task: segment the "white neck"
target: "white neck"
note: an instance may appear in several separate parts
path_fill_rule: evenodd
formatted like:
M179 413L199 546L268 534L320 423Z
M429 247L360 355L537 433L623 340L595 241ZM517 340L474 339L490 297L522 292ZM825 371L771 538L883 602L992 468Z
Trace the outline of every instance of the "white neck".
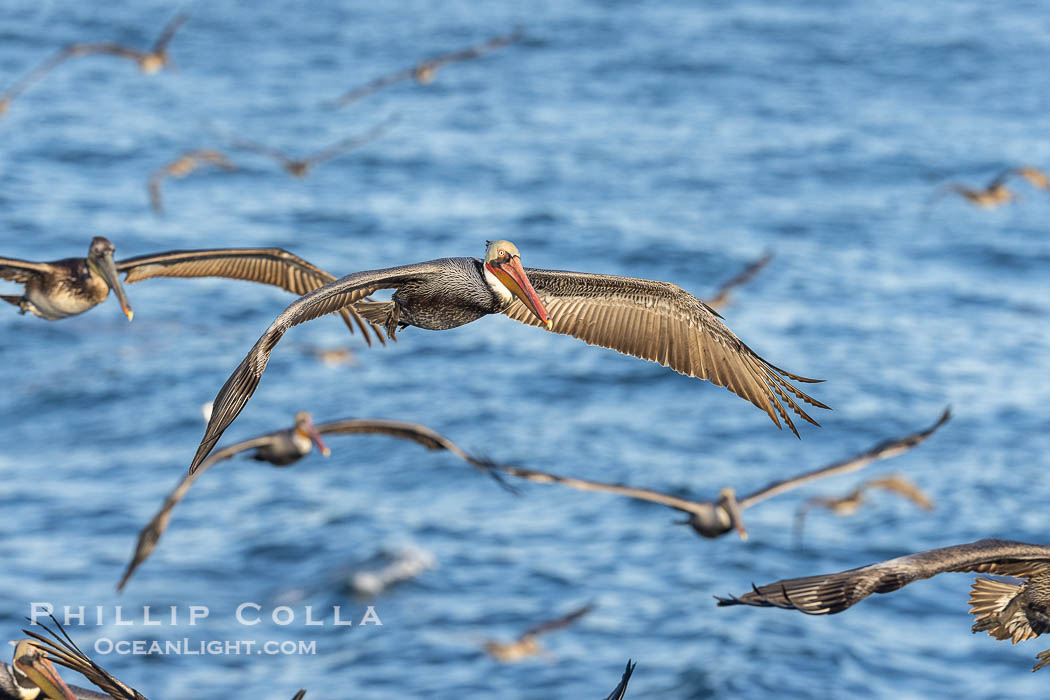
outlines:
M503 303L504 305L508 305L513 301L515 297L499 279L489 270L487 265L483 265L483 268L486 282L490 288Z

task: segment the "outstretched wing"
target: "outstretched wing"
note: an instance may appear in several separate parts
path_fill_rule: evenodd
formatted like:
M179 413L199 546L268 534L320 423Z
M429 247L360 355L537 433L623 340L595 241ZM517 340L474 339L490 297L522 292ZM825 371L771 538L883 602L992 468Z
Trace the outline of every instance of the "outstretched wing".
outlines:
M190 473L194 472L207 456L224 431L241 411L258 386L273 349L289 328L341 309L382 289L395 288L406 282L419 279L440 272L442 261L432 261L407 266L354 273L323 286L299 298L283 311L259 339L222 387L213 403L213 411L204 436L190 467Z
M397 117L393 117L361 134L341 140L304 159L307 164L314 165L330 159L345 152L364 145L374 140L388 130L393 123L397 121Z
M351 90L325 104L330 107L337 108L361 99L390 86L414 77L416 68L402 69L379 77L361 86Z
M747 508L776 495L789 491L809 482L822 478L857 471L875 461L897 456L922 443L951 417L950 408L946 408L936 423L927 429L901 437L884 441L864 452L849 458L803 474L773 483L739 500L740 508Z
M145 57L147 53L110 42L103 43L89 43L73 44L66 48L72 56L99 55L113 55L119 57L138 61Z
M563 628L572 624L581 617L593 610L594 604L588 604L556 619L543 622L532 627L522 634L519 640L532 636L536 636Z
M75 55L73 50L76 45L71 45L61 49L37 66L11 86L0 98L0 113L15 98L41 79L54 68L69 58Z
M774 423L780 428L779 415L797 437L798 433L784 405L807 421L819 426L789 395L820 408L828 407L797 389L785 379L810 383L818 381L788 373L763 360L726 327L717 313L697 298L672 283L606 275L524 268L553 321L552 331L577 337L589 344L613 349L625 354L656 362L688 376L706 379L748 400L766 412ZM528 325L543 325L521 300L515 300L503 313Z
M218 277L256 282L276 286L293 293L303 295L335 280L334 276L291 253L280 248L230 249L175 251L132 257L116 263L117 271L127 273L126 282L131 283L155 277ZM352 332L354 323L359 327L369 345L371 340L366 321L351 308L336 309ZM385 340L379 331L373 329L382 344Z
M50 263L41 263L17 259L0 258L0 279L22 284L26 283L33 279L52 273L57 269Z
M380 434L413 441L430 450L447 450L464 461L488 473L495 468L503 468L503 466L486 459L471 455L446 437L426 426L417 423L379 419L345 419L316 424L315 428L322 434Z
M452 63L480 58L486 54L519 41L523 38L524 32L519 28L510 34L496 37L479 44L463 49L450 52L429 59L424 62L429 68L436 69Z
M946 572L979 572L1021 577L1027 577L1050 570L1050 547L1005 540L986 539L966 544L925 551L839 573L784 580L756 588L751 592L738 597L717 598L719 606L742 604L756 606L795 609L807 614L818 615L838 613L875 593L888 593L899 589L912 582Z
M185 475L167 497L161 508L139 533L134 553L117 587L118 592L122 590L140 565L150 556L161 536L170 523L172 510L185 496L193 482L207 469L242 452L267 445L276 433L269 433L222 448L211 455L194 473Z
M157 54L163 54L175 34L188 19L189 17L188 13L180 12L166 24L154 45L152 51Z

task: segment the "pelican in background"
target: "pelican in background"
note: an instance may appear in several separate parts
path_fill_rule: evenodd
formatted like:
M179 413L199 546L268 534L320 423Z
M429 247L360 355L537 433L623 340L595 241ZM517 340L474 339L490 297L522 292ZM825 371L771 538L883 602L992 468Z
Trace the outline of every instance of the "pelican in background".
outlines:
M871 490L878 489L899 495L911 501L920 508L927 511L933 510L934 506L930 498L910 480L900 474L893 474L865 481L845 496L836 498L822 497L811 498L799 505L795 516L794 535L796 543L800 544L806 515L814 507L824 508L839 516L850 516L856 513L867 500L867 495Z
M380 434L415 442L430 450L446 450L500 482L496 463L470 455L450 440L425 426L415 423L378 419L345 419L314 425L309 412L297 412L294 427L265 434L219 449L193 472L185 475L168 496L161 508L139 534L133 556L117 587L118 591L122 590L136 569L148 558L170 521L172 510L184 497L195 480L209 468L240 453L253 450L252 459L269 463L274 466L283 467L293 464L311 452L314 444L326 458L331 453L321 436L325 434Z
M626 690L630 679L637 664L632 664L630 658L626 664L626 668L618 685L604 700L623 700L626 694Z
M165 177L183 178L204 166L210 164L215 166L226 172L235 172L237 168L224 153L211 149L196 149L182 153L174 160L153 171L148 180L148 189L151 206L156 213L161 214L164 209L161 189L161 185Z
M454 328L490 314L501 313L518 321L582 339L588 343L665 365L680 373L709 380L754 403L779 427L781 418L797 437L798 432L781 402L805 420L819 426L789 395L820 408L829 408L796 388L787 379L810 383L819 381L791 374L763 360L726 327L718 313L676 285L664 282L597 274L523 268L517 247L507 240L488 242L485 258L447 258L409 265L350 274L298 299L276 318L220 390L214 402L215 409L190 468L193 472L199 466L256 390L273 348L290 327L349 306L374 325L382 325L393 339L397 330L410 325L435 331ZM362 301L381 289L396 289L391 301Z
M43 700L47 698L51 700L77 700L83 696L74 693L72 689L66 685L57 671L41 650L34 646L30 639L14 643L15 649L11 666L0 662L0 700Z
M179 13L165 26L151 49L147 51L130 48L113 42L99 43L76 43L67 45L35 68L17 82L0 97L0 115L5 112L10 102L56 67L70 58L91 55L111 55L135 61L142 73L150 75L172 65L168 50L168 46L175 34L188 18L188 13Z
M280 151L258 143L242 139L233 140L230 145L236 149L257 153L273 159L290 175L294 177L305 177L316 166L346 152L362 146L376 139L389 129L391 125L397 121L398 117L393 117L361 134L343 139L313 154L299 158L293 158Z
M742 522L741 511L776 495L792 490L817 479L856 471L875 461L897 456L919 445L950 418L950 411L946 409L936 424L922 431L882 442L861 454L806 473L777 482L738 500L733 489L727 486L721 490L717 501L696 501L653 490L565 477L539 471L500 465L495 468L508 474L537 483L554 483L580 490L612 493L639 500L657 503L685 513L690 517L677 524L689 525L704 538L716 538L736 529L742 539L747 540L748 534Z
M973 584L969 601L975 618L972 632L986 631L995 639L1019 642L1050 632L1050 546L995 539L984 539L975 542L920 552L838 573L784 580L758 587L741 596L716 597L718 606L744 605L793 609L811 615L837 614L875 593L889 593L917 580L926 579L945 572L974 572L1026 579L1025 583L1017 584L978 577ZM1037 655L1038 661L1033 671L1050 664L1050 649Z
M488 639L484 644L484 651L493 658L502 663L515 663L529 656L540 653L544 650L537 639L540 635L564 628L572 624L593 609L593 604L588 604L556 619L543 622L528 629L514 641L506 643Z
M496 37L480 44L464 49L442 54L423 61L411 67L382 76L364 85L349 91L327 103L326 106L338 108L363 98L387 87L411 79L420 84L429 84L434 80L437 70L449 64L476 59L496 50L520 41L524 36L522 30L519 28L510 34Z
M731 293L735 288L751 281L771 260L773 256L772 252L766 252L758 259L751 263L735 276L721 285L713 298L705 300L706 305L714 310L719 311L729 305Z
M947 194L956 193L972 204L985 209L995 209L1005 204L1020 201L1014 192L1005 186L1010 177L1020 177L1036 188L1042 190L1050 190L1050 178L1042 170L1029 166L1019 166L1006 169L995 177L983 189L974 189L958 183L948 183L939 188L928 200L924 215L928 215L933 205Z
M0 299L18 307L22 314L29 312L38 317L53 321L82 313L103 302L112 288L130 322L134 315L117 273L126 273L125 282L132 283L156 277L220 277L268 284L301 295L334 280L333 275L280 248L190 250L159 253L134 257L117 262L113 261L114 246L107 238L97 236L91 241L87 258L73 258L41 263L0 257L0 278L24 284L23 296L0 295ZM362 332L367 343L371 343L368 325L353 309L340 309L339 313L352 333L355 324ZM385 338L373 327L377 339L385 345Z

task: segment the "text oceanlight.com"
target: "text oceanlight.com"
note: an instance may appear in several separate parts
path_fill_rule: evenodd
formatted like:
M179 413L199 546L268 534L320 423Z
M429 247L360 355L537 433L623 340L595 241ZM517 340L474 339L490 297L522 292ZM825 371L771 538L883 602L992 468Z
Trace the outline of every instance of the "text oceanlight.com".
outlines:
M239 640L213 640L205 641L188 639L159 641L135 640L124 640L114 641L104 637L95 641L94 650L97 654L104 655L113 653L125 655L307 655L316 655L316 641L294 640L275 641Z

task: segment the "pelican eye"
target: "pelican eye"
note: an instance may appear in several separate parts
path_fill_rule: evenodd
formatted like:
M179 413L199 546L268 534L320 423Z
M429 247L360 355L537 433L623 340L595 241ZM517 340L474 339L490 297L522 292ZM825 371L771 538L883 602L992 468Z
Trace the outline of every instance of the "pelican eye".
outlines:
M498 253L498 255L502 258L506 257L507 255L506 251L502 249L500 249Z

